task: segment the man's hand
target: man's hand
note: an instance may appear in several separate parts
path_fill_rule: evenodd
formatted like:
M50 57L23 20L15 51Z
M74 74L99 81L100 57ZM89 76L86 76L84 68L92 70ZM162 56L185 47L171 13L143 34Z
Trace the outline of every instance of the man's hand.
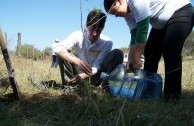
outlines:
M82 74L78 74L73 77L68 83L70 85L76 85L81 83L81 79L82 80L88 77L89 76L84 73L80 73Z
M77 64L80 69L85 73L89 75L92 75L92 69L88 63L84 61L80 60L81 61Z
M71 63L73 63L77 65L82 71L89 75L93 74L92 73L92 69L88 63L84 61L81 60L70 53L66 50L62 50L62 51L58 53L58 56L62 59Z

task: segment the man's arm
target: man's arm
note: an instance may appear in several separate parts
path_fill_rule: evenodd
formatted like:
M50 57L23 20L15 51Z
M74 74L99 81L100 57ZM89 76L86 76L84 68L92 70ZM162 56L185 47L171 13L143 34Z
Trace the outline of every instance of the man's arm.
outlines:
M82 73L75 75L74 76L68 83L71 85L79 84L81 81L82 80L92 75L92 71L91 68L88 63L81 60L73 55L66 50L64 49L60 51L57 54L59 58L65 61L72 63L76 65L81 69L83 70L83 73Z
M83 69L83 72L89 75L93 74L92 73L92 70L90 66L87 62L83 61L80 59L76 57L70 53L66 50L60 50L62 51L58 52L58 56L63 60L68 62L73 63L78 66L82 71Z

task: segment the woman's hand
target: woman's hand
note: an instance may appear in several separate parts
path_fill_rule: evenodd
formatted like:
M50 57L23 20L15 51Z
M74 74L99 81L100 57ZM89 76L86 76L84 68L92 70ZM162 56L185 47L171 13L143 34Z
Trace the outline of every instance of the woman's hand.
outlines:
M144 51L145 45L144 43L136 43L135 45L131 45L130 50L128 56L128 61L126 65L127 69L130 69L131 71L141 68L143 64L142 64L141 60L141 56L142 56Z
M133 65L134 60L133 62L134 58L135 45L131 45L130 48L128 55L128 60L126 64L126 68L130 71L133 71L134 70Z

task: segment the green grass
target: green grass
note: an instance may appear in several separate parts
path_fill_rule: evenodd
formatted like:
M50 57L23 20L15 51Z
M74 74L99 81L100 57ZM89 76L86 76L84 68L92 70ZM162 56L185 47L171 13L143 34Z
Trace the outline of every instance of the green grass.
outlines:
M92 92L86 94L86 87L78 93L72 94L64 94L63 90L59 89L48 89L45 91L41 91L28 80L28 76L32 75L39 80L55 80L61 84L59 68L50 68L51 62L50 60L36 62L31 60L18 59L13 57L11 60L12 61L12 65L15 70L16 79L21 93L20 92L21 99L18 101L11 101L9 95L12 91L10 86L6 88L9 84L6 67L3 59L0 60L0 109L0 126L40 126L44 125L53 126L113 126L117 125L120 126L127 126L131 125L138 126L186 126L194 125L194 81L193 77L194 73L194 61L190 58L185 58L183 64L183 77L182 81L183 95L180 101L166 101L162 98L157 100L147 100L143 99L139 100L131 100L121 97L114 97L109 94L102 92L98 92L91 90ZM159 72L164 78L164 72L163 63L161 60Z

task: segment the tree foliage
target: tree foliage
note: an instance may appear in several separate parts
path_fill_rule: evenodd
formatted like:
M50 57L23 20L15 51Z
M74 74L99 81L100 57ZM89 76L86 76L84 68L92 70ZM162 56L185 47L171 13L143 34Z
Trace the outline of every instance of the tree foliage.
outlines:
M123 53L128 53L129 49L125 47L123 47L119 49L123 51Z
M46 47L43 51L44 54L49 55L53 55L51 54L52 52L52 48L50 47Z
M194 56L194 29L187 38L184 44L183 51L183 55L188 56Z
M42 57L42 52L38 49L34 47L34 45L24 43L26 44L22 45L21 46L20 52L21 56L22 57L28 59L41 59Z

